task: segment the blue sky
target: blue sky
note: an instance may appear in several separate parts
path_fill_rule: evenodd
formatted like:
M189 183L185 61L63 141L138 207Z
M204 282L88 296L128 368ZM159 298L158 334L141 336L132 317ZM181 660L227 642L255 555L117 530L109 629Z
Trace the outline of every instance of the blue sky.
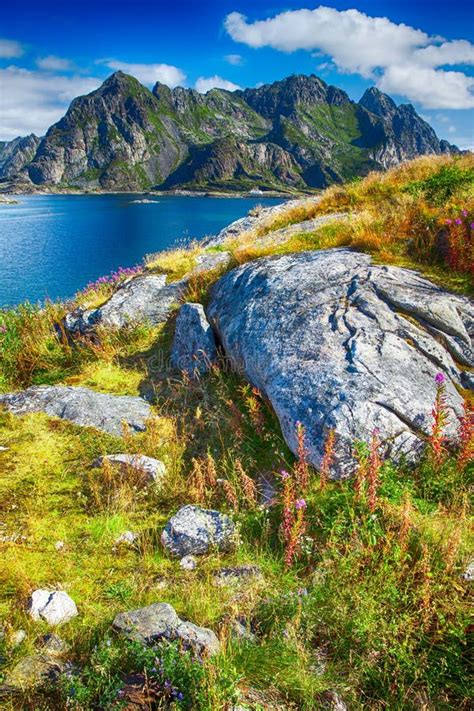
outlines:
M443 137L465 148L474 146L474 12L465 0L454 0L444 4L422 0L397 0L316 3L271 0L262 3L245 0L223 0L207 2L113 2L109 0L30 3L26 0L15 8L12 2L3 8L0 27L0 141L33 132L41 134L64 113L72 97L95 89L114 69L124 69L151 87L157 78L172 85L180 84L204 91L216 85L228 88L254 86L280 79L292 73L314 73L344 89L357 101L367 86L376 85L400 102L410 101Z

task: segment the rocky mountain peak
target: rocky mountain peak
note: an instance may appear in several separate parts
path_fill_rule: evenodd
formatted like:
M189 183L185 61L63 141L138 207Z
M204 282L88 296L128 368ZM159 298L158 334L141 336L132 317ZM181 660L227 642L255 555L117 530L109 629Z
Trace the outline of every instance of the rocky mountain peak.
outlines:
M382 118L386 118L391 116L396 112L397 107L394 101L386 94L375 87L367 89L359 102L359 104L376 115Z
M253 89L247 89L241 92L236 92L256 111L267 118L277 115L289 116L298 104L313 105L324 103L327 98L328 87L326 83L314 75L293 75L282 80Z

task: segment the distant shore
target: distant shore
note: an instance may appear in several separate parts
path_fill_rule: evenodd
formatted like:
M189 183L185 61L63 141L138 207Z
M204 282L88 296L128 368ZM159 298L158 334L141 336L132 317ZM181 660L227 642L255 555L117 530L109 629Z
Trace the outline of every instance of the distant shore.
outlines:
M126 195L173 196L198 197L243 198L296 198L314 195L321 191L309 191L247 190L232 191L175 189L171 190L156 190L146 189L141 191L137 190L103 190L99 189L87 190L60 188L49 186L42 188L5 185L5 187L0 186L0 202L7 202L9 197L32 195L85 195L89 196L98 195Z

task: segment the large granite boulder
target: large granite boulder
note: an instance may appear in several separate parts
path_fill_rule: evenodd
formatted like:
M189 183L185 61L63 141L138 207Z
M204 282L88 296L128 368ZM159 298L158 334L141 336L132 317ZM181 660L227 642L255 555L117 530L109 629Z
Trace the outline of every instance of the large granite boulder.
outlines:
M64 322L65 328L69 331L75 333L86 333L95 327L100 325L117 328L140 323L147 323L154 325L165 322L170 314L172 308L179 300L186 288L187 280L168 283L166 274L148 274L128 280L116 290L108 301L98 308L89 310L78 309L66 315Z
M152 413L150 405L141 398L132 396L117 396L100 393L83 387L61 386L33 386L21 392L0 395L0 404L17 415L39 412L43 412L50 416L57 417L79 425L93 427L114 435L122 435L124 424L132 431L144 431L146 427L145 423Z
M174 339L171 354L171 360L172 366L191 375L202 374L206 373L211 365L216 362L218 357L215 339L212 329L207 319L202 305L197 303L185 303L180 309L177 318Z
M29 601L28 612L32 619L38 621L41 619L52 625L58 625L67 622L78 614L78 611L75 603L69 595L64 591L54 591L43 589L38 589L33 592Z
M215 550L226 551L231 549L235 543L235 525L228 516L217 511L203 509L199 506L187 505L179 510L168 522L161 536L162 544L171 555L181 558L187 555L202 555Z
M436 388L435 376L440 372L445 376L449 421L445 434L455 437L457 415L461 414L462 398L457 389L460 385L467 387L469 382L460 365L474 366L472 343L474 328L474 307L467 298L449 294L412 271L394 267L373 265L369 256L343 248L261 259L244 265L220 278L212 292L207 315L218 333L229 363L269 398L279 419L285 439L294 453L297 448L296 428L298 420L305 427L310 460L316 466L320 465L328 430L335 428L337 439L332 477L350 476L354 468L354 442L369 439L377 429L386 455L415 459L424 445L424 436L430 431Z
M147 644L151 644L164 639L181 641L186 648L190 648L202 655L209 656L219 651L220 645L215 633L209 629L197 626L192 623L181 620L172 606L166 603L155 603L148 606L131 611L117 614L113 622L113 627L115 631L129 639Z

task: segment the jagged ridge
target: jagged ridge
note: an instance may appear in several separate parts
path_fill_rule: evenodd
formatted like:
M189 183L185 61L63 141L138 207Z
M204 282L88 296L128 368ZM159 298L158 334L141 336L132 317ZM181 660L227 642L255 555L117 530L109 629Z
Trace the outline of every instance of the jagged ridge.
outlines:
M387 168L422 154L458 151L456 147L438 139L432 128L420 118L411 105L396 106L392 99L374 88L367 90L358 104L351 101L346 93L314 76L297 75L259 88L232 92L216 88L203 95L194 90L178 87L173 90L158 82L151 92L134 78L117 71L91 94L75 99L64 117L50 128L42 141L30 136L29 153L9 144L0 147L0 177L40 186L134 190L154 187L166 189L180 187L223 189L274 188L296 189L317 188L377 169ZM10 159L2 162L2 156L8 154ZM39 142L31 148L32 138Z

